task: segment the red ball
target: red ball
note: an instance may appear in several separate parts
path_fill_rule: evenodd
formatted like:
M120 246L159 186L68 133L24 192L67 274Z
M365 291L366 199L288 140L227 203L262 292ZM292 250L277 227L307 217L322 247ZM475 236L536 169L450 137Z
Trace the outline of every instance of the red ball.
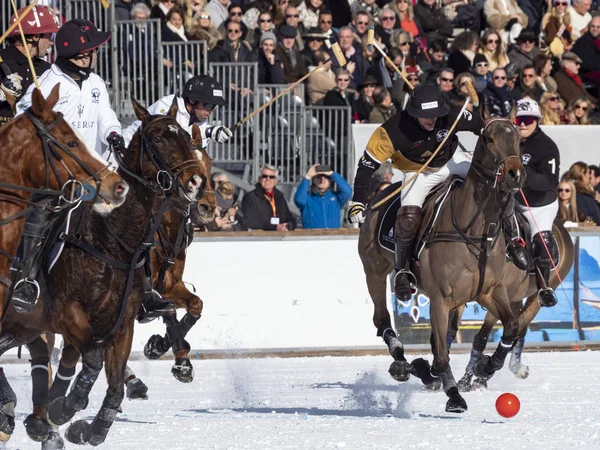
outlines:
M496 403L496 409L499 415L506 418L511 418L518 414L520 407L520 402L517 396L511 393L504 393L497 398Z

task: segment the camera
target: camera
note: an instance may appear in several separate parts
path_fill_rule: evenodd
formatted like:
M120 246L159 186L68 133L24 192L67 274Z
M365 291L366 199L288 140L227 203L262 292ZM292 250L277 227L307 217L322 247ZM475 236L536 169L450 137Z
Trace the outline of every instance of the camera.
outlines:
M331 170L330 166L328 165L320 165L316 168L316 172L319 173L330 172Z

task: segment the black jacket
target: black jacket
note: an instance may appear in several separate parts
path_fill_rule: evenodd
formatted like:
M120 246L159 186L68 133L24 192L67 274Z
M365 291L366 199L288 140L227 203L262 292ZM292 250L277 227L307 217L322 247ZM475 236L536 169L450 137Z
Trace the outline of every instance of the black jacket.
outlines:
M470 72L472 67L472 63L469 59L463 52L458 50L453 50L448 56L447 63L448 67L452 68L454 72L455 76L464 72Z
M259 48L257 52L258 56L256 57L258 64L258 84L285 84L285 79L283 65L279 55L275 53L275 57L274 64L270 64L265 55L263 50Z
M4 49L0 49L0 82L7 76L13 73L20 75L23 79L21 82L22 86L22 95L24 95L29 87L33 83L33 79L28 62L27 57L14 46L9 46ZM11 120L14 116L13 112L8 102L0 102L0 126L5 123ZM35 57L33 60L34 68L37 76L40 77L46 70L50 69L51 65L42 59ZM8 69L7 73L3 70L6 68Z
M520 147L524 167L526 171L527 177L522 190L530 206L535 207L544 206L554 202L557 198L557 188L559 183L560 163L560 154L557 146L553 140L549 137L538 127L530 137L521 143ZM525 204L522 197L519 193L516 198L519 203Z
M435 5L429 6L419 1L414 7L415 20L420 30L426 35L430 35L430 38L451 37L453 33L453 25L444 15L441 8L437 8Z
M594 72L600 71L600 51L594 41L596 40L588 33L586 33L577 40L571 50L578 55L582 60L581 73Z
M515 98L515 92L509 91L506 85L502 88L498 88L489 82L483 92L485 106L492 116L507 117L511 110L513 102Z
M273 216L273 210L264 190L258 182L256 188L245 195L242 202L242 210L245 224L249 229L275 231L277 226L270 223ZM276 189L274 191L274 198L276 213L280 224L287 223L288 229L292 230L296 228L296 220L290 211L287 203L282 192Z
M578 213L582 214L585 218L589 218L593 220L596 225L600 225L600 210L593 196L590 194L585 193L578 190L576 193L576 197Z
M255 56L251 49L251 46L245 41L241 40L237 55L237 61L235 58L235 52L229 40L220 40L217 44L208 54L209 63L215 62L219 63L223 62L228 63L239 62L237 63L254 62L255 60Z

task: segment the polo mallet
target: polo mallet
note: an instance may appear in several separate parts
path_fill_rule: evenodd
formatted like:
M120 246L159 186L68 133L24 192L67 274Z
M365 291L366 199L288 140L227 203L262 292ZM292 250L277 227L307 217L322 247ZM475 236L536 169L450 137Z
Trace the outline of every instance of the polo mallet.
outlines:
M0 44L11 34L13 30L19 26L21 22L26 16L36 5L38 1L39 0L33 0L31 4L23 11L23 13L21 17L16 19L15 23L12 24L2 36L0 36Z
M376 208L383 204L395 196L403 190L407 186L421 173L425 170L441 149L452 134L458 122L463 115L468 105L472 98L468 96L465 102L449 131L433 153L421 168L415 173L404 183L401 186L381 200L374 204L371 208Z
M236 124L231 131L234 132L250 119L261 112L283 96L295 88L317 70L332 60L332 57L321 63L311 71L295 82L289 85L288 87L258 109L254 111L238 122ZM335 58L342 68L346 65L346 60L337 41L331 44L328 38L326 41L327 46L332 50Z
M401 77L405 82L409 89L412 90L413 88L412 84L410 82L402 72L387 55L381 48L377 42L373 41L373 45L393 68Z
M41 91L31 56L28 47L26 39L20 22L21 22L15 0L11 0L12 6L13 7L16 19L16 23L19 29L26 57L27 57L32 76L34 80L37 89ZM27 12L23 16L24 18L29 11L25 11Z
M373 50L374 34L375 34L374 27L372 24L368 29L367 34L367 51L371 52Z

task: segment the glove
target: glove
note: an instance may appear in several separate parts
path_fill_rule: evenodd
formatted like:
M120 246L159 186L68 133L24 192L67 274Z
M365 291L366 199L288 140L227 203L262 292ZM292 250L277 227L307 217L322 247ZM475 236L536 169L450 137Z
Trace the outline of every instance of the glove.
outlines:
M221 143L225 143L230 139L232 135L232 131L226 127L221 125L211 127L207 129L207 137L214 142Z
M5 77L2 81L0 85L0 90L4 95L5 99L7 94L16 98L20 97L22 93L22 86L21 81L24 79L19 75L14 73Z
M366 208L365 205L359 202L352 202L348 214L348 220L352 223L358 223L362 224L365 220L365 212Z
M111 146L116 149L124 149L126 148L125 143L123 136L118 133L114 131L110 133L110 134L107 138L107 143Z

